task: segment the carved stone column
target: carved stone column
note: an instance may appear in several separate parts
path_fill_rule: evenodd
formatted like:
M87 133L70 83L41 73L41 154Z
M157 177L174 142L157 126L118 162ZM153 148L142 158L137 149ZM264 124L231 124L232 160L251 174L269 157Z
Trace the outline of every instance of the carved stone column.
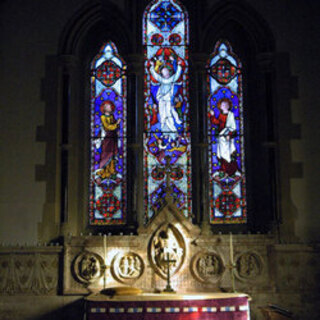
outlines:
M65 236L69 233L76 233L79 227L78 224L79 203L78 198L79 194L78 185L79 176L78 172L80 153L79 149L80 141L78 135L81 112L79 112L80 107L79 90L79 61L77 57L72 55L64 55L59 57L60 70L59 75L59 80L58 113L60 116L58 122L61 124L57 127L60 129L58 135L58 152L57 161L60 161L60 171L58 175L60 190L58 198L60 202L60 235Z
M259 103L264 111L265 113L266 139L261 142L263 148L267 148L268 159L266 159L269 169L269 180L268 182L272 198L270 206L273 213L273 218L274 224L277 230L281 219L281 218L278 206L277 199L280 196L277 196L278 191L276 186L279 186L277 172L278 147L277 126L277 118L274 98L274 79L275 73L274 58L274 54L270 52L266 52L257 54L256 58L259 76L259 95L262 99Z
M288 53L278 53L274 54L266 53L262 53L257 56L257 61L263 76L266 100L265 106L267 110L268 121L267 125L268 135L268 139L264 146L268 148L270 172L270 182L273 199L273 206L275 226L277 230L279 241L296 241L295 232L295 217L297 216L295 204L292 201L290 178L302 178L302 168L301 163L294 163L292 159L291 146L291 139L300 137L300 125L292 125L291 106L291 99L296 98L298 89L297 78L291 75L290 64L290 58Z
M202 224L202 234L211 234L209 219L208 178L208 165L207 160L208 156L207 133L206 115L207 105L207 89L206 64L209 57L203 53L196 53L191 56L192 60L192 75L194 80L192 84L194 90L191 90L190 94L192 108L192 112L191 127L194 128L192 132L193 162L194 174L193 189L195 192L193 210L196 215L196 222Z
M142 225L144 221L143 194L143 112L144 101L143 90L143 77L144 73L143 64L143 56L138 54L132 54L125 58L128 66L128 104L127 108L128 120L128 177L129 181L128 185L132 186L128 194L128 201L130 201L128 208L132 208L128 213L128 225Z

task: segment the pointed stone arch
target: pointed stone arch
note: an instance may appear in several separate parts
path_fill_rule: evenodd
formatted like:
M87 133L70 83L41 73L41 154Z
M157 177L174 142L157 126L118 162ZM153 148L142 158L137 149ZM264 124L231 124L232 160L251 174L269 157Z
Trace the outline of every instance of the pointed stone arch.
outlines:
M122 51L127 52L131 46L131 39L133 38L129 27L126 23L126 18L124 13L120 11L118 7L109 2L103 4L99 2L90 2L90 1L76 12L66 25L61 34L58 47L58 54L63 55L80 55L83 51L83 46L89 46L84 42L91 38L97 42L101 38L105 41L116 37ZM98 31L98 34L93 33ZM116 30L116 34L113 32Z
M226 1L221 1L211 8L210 12L203 24L203 31L201 41L201 47L205 52L211 44L217 42L222 37L233 32L237 34L241 34L246 37L250 41L256 52L270 52L275 50L275 40L272 32L268 24L258 12L249 4L243 1L228 0Z
M40 139L46 143L47 154L51 154L51 159L47 158L43 169L38 166L37 171L45 171L49 173L42 179L46 181L47 192L42 221L39 225L39 230L46 230L40 234L41 239L47 240L70 234L78 234L87 229L87 200L88 196L87 179L89 141L90 71L90 63L103 43L110 41L114 42L122 56L126 57L132 53L133 41L133 34L125 12L110 1L89 1L72 15L62 30L57 47L56 55L47 57L45 77L43 83L46 93L44 97L46 105L45 125L38 129Z
M228 40L242 62L243 68L243 86L244 108L246 151L247 182L248 198L248 230L266 232L276 229L280 237L281 224L286 221L282 228L288 234L294 233L294 218L295 210L290 199L290 168L295 166L290 151L290 138L288 132L280 123L288 123L288 127L292 127L290 100L296 94L287 89L286 84L294 84L296 80L291 77L289 55L277 51L276 38L272 29L259 12L246 1L226 0L213 5L203 21L201 37L199 41L199 52L210 54L218 40Z

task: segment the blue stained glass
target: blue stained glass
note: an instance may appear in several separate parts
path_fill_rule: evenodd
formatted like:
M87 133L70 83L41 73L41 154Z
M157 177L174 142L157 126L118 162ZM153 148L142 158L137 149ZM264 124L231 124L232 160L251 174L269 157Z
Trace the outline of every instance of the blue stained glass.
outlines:
M246 198L244 156L243 116L241 63L233 53L230 45L226 42L218 42L212 55L209 63L208 72L208 82L210 82L208 104L208 136L209 148L208 152L209 162L209 178L210 218L211 223L246 223Z
M126 67L124 62L118 54L115 45L111 41L101 48L101 50L92 62L91 69L91 142L91 160L89 202L89 220L91 225L105 225L124 224L126 213L126 80L125 73Z
M188 23L186 13L175 0L156 0L151 3L145 13L144 20L145 70L144 147L144 168L146 221L150 220L162 206L168 193L172 196L176 205L186 217L191 217L191 139L189 129L188 76L188 49L186 45L188 38Z
M183 13L182 13L169 1L162 1L154 10L150 12L150 18L151 22L157 26L160 30L164 32L166 31L170 31L183 20Z

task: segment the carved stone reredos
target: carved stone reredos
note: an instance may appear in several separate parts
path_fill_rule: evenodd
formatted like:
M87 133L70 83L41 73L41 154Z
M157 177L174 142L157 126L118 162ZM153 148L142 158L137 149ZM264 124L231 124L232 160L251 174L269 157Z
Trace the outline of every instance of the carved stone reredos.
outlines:
M148 246L148 257L150 264L154 269L157 274L163 278L167 278L167 265L165 261L169 257L170 260L175 260L175 262L170 263L170 275L174 275L180 270L186 259L186 257L189 251L188 247L191 241L200 234L200 228L192 224L193 223L182 214L173 202L169 202L165 207L163 207L149 223L148 225L139 229L139 234L150 235Z

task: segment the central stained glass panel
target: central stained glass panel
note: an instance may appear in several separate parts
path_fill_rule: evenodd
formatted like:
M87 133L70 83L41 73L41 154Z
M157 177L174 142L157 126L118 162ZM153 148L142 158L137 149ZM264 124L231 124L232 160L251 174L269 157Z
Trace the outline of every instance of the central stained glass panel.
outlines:
M146 221L149 221L164 204L166 195L170 194L177 206L186 217L191 217L191 141L189 125L188 72L188 21L186 12L177 1L172 0L168 1L157 0L152 2L145 11L143 25L143 37L145 52L145 79L144 94L145 98L144 111L144 192Z

